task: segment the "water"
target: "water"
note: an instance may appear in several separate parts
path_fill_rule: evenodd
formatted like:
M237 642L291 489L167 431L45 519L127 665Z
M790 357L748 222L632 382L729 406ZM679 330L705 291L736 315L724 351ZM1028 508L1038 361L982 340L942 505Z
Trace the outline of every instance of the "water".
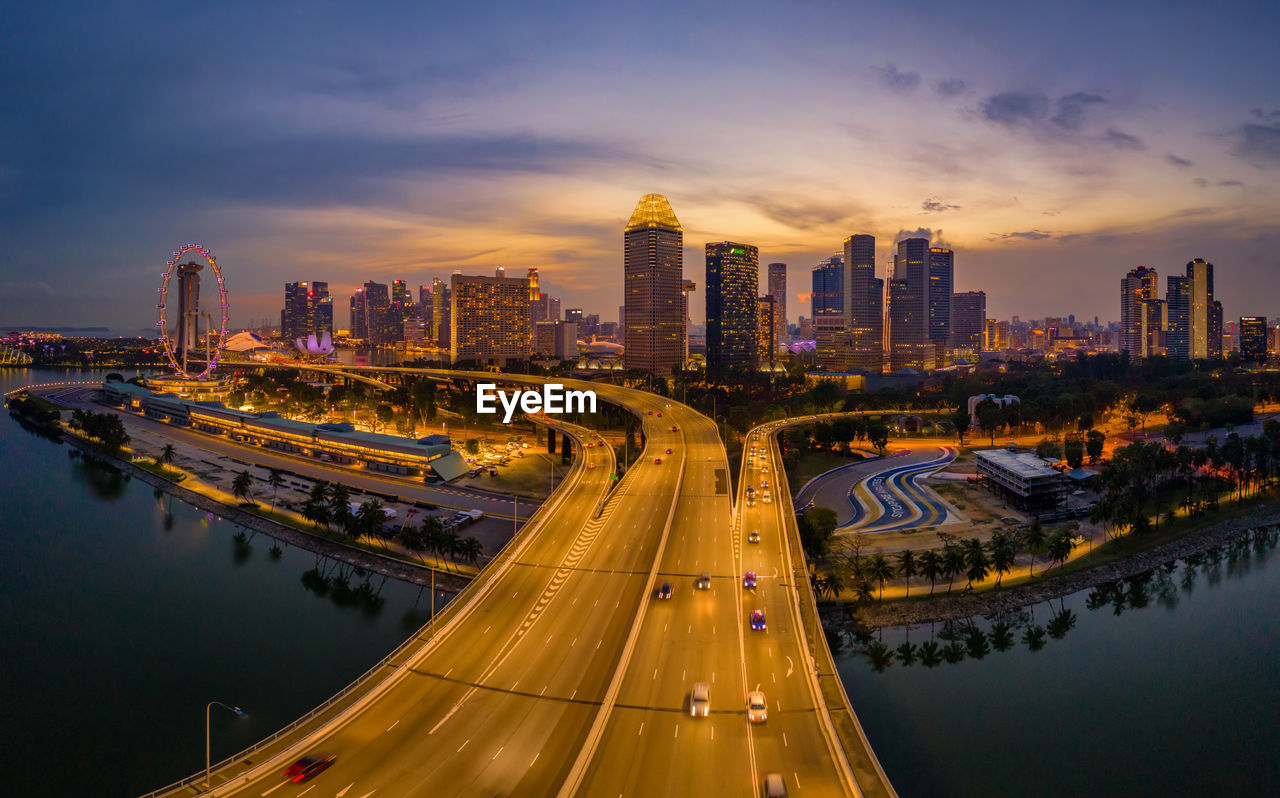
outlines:
M377 600L358 601L338 590L318 596L317 581L345 577L353 589L363 578L292 547L272 557L273 540L261 535L237 542L238 527L164 496L157 498L152 487L29 432L7 414L0 415L0 463L5 477L0 532L5 544L0 562L0 684L4 684L0 720L0 794L133 796L198 771L204 764L204 708L211 699L243 707L251 716L244 721L216 707L211 719L214 761L248 746L311 709L365 671L427 620L429 598L413 585L370 579ZM0 370L0 388L100 376L85 372Z
M1280 763L1273 754L1280 742L1280 672L1274 662L1280 634L1280 568L1274 548L1280 532L1222 549L1194 564L1181 563L1141 579L1033 606L1003 629L986 620L883 631L883 650L873 643L842 655L839 667L849 695L890 779L902 796L979 796L1273 795L1280 794ZM932 639L940 646L939 663L921 664L918 645ZM893 651L907 642L917 645L917 657L909 666Z

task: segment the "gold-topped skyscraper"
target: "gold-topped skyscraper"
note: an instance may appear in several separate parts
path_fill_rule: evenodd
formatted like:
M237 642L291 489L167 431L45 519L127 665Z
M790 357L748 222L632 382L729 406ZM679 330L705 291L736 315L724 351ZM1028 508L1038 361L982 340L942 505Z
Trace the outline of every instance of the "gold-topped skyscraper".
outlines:
M676 368L683 365L686 332L683 314L682 269L683 231L666 197L660 194L646 194L640 200L624 231L624 251L625 367L640 369L666 377Z

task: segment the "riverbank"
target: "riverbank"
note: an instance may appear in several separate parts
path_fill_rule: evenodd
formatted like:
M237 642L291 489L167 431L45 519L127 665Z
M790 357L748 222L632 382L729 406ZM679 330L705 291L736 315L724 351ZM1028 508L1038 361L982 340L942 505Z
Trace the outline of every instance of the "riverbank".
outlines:
M214 514L239 526L268 536L283 543L389 578L420 586L432 584L432 569L371 552L352 548L221 502L177 484L131 462L108 455L98 448L74 435L63 435L64 441L91 456L105 460L128 475L165 492L190 505ZM433 583L438 591L458 593L470 580L455 574L436 571Z
M1173 561L1197 554L1228 542L1246 532L1259 527L1280 526L1280 506L1269 506L1243 516L1207 526L1166 543L1137 552L1123 559L1061 575L1051 575L1035 582L973 594L939 596L863 606L855 612L855 624L870 629L931 623L1004 613L1118 580L1127 579Z

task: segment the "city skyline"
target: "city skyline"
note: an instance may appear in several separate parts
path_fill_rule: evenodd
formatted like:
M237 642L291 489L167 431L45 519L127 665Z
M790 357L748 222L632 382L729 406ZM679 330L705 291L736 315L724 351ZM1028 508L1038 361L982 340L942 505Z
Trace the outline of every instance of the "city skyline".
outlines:
M1166 274L1199 257L1234 275L1219 290L1227 317L1276 312L1252 300L1280 289L1280 235L1274 225L1280 158L1280 110L1271 80L1280 60L1245 3L1203 16L1191 4L1121 9L1090 4L1018 15L938 7L848 9L835 4L750 8L731 22L735 37L707 38L701 31L727 22L710 6L671 9L672 37L652 37L630 12L570 6L557 16L514 7L501 20L466 10L386 21L329 16L295 28L291 11L226 8L198 23L220 52L171 71L124 54L187 33L191 18L139 14L127 24L92 11L72 22L43 7L24 10L1 54L16 102L0 124L12 156L0 189L6 219L0 300L23 311L4 323L72 322L142 329L150 320L133 298L152 283L172 241L202 240L220 254L233 298L233 327L279 315L279 286L311 274L345 297L364 281L427 283L432 276L540 267L546 292L595 310L622 305L617 235L637 195L657 190L678 207L685 230L684 265L698 264L706 242L750 241L765 261L790 263L789 322L798 319L805 273L852 233L872 234L888 246L915 233L963 254L954 291L986 290L990 317L1076 314L1118 319L1113 277L1142 263ZM946 30L948 48L907 48L902 43L930 30ZM682 87L669 105L621 104L617 97L649 98L669 84ZM1181 50L1229 45L1233 59L1188 59ZM494 45L481 58L469 44L481 36ZM573 66L595 61L600 66L588 80ZM1090 58L1078 49L1087 30Z

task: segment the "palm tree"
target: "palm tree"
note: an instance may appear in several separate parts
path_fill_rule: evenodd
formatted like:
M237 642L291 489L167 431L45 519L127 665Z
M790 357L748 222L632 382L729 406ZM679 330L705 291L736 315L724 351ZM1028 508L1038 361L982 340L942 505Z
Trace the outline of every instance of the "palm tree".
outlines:
M917 647L909 641L904 641L895 651L898 657L900 663L904 666L911 666L916 660L918 653Z
M963 552L966 569L965 573L969 581L967 587L971 588L974 581L983 582L989 572L990 564L981 541L975 538L971 538L965 542Z
M314 524L318 528L323 525L327 528L331 517L328 505L322 500L317 500L313 495L306 500L303 505L302 512L303 517Z
M990 638L992 646L995 650L1002 652L1006 651L1013 646L1014 641L1013 634L1013 625L1005 621L1001 620L993 623L990 632Z
M272 493L271 510L274 514L274 507L277 496L278 489L284 482L284 478L282 473L279 469L271 468L266 482L272 487Z
M874 588L871 582L864 579L859 580L855 588L855 599L860 603L868 603L874 600Z
M930 595L933 595L936 578L943 573L943 567L942 558L936 550L930 549L922 553L919 559L919 574L924 577L929 579L930 583Z
M905 579L906 585L906 596L909 597L910 582L911 578L917 574L917 562L915 558L914 553L911 549L904 549L897 555L897 574Z
M405 549L411 553L416 555L425 566L426 562L421 554L428 549L426 536L422 527L414 525L408 525L402 530L401 537L401 542Z
M964 550L957 544L949 542L944 546L942 560L942 572L949 580L948 593L952 592L955 576L964 572L966 564Z
M930 640L919 646L920 661L926 668L933 668L940 664L942 660L940 648L937 642Z
M1037 625L1030 625L1024 632L1022 639L1029 650L1033 652L1038 651L1044 647L1045 643L1045 630L1041 627Z
M323 500L327 502L331 517L341 528L348 529L354 522L354 516L352 515L350 489L342 483L334 483L327 486Z
M831 572L825 579L825 587L831 597L838 598L846 588L842 578L836 572Z
M176 456L176 450L172 443L164 445L158 460L166 466L171 466Z
M234 479L232 485L232 492L234 496L245 502L252 503L250 495L250 489L253 482L253 476L248 470L242 470Z
M473 536L469 536L459 542L458 553L465 563L466 562L474 567L478 566L478 560L482 556L484 548L480 541Z
M1052 561L1061 565L1065 565L1065 561L1069 557L1074 545L1070 535L1067 531L1063 530L1056 533L1048 539L1047 544L1049 555Z
M439 538L437 551L445 557L451 560L459 551L461 539L456 529L448 529L442 531ZM446 561L446 569L449 565Z
M896 571L882 552L877 551L872 555L868 574L870 578L879 582L879 598L882 599L884 585L887 580L893 578Z
M991 564L997 575L996 586L1000 585L1003 575L1011 570L1014 563L1016 552L1012 541L1006 533L998 531L992 535L990 542Z
M433 515L427 514L424 518L419 528L421 532L425 550L432 552L434 556L438 558L441 552L440 546L443 527L439 518ZM438 568L438 561L436 567Z
M1027 550L1031 555L1030 572L1030 576L1034 577L1034 566L1035 552L1039 550L1044 544L1046 540L1046 536L1040 522L1039 518L1033 518L1031 523L1023 535L1023 542Z
M355 514L349 533L356 540L363 536L369 536L378 541L382 540L381 536L382 526L385 520L384 505L378 499L371 499L362 503Z

